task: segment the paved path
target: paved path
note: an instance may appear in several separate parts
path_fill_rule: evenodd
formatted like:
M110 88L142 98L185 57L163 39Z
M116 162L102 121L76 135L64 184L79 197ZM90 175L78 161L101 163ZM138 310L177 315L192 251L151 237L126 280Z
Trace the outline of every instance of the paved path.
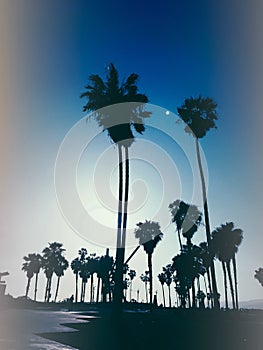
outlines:
M51 341L48 340L36 335L37 333L54 332L73 332L73 329L60 325L64 323L75 323L86 322L78 319L79 315L72 313L60 311L25 310L11 309L0 310L0 350L65 350L74 349L74 348Z

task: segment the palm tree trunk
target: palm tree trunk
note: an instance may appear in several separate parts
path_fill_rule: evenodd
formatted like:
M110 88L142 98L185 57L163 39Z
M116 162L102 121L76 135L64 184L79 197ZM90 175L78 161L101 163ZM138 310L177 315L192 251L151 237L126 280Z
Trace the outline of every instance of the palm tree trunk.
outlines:
M28 296L30 286L31 280L31 278L28 278L26 289L25 297L27 298Z
M45 294L44 301L47 302L47 298L48 288L49 279L47 278L45 290Z
M36 273L35 282L35 286L34 297L34 301L36 301L37 292L38 278L39 273Z
M235 254L232 259L233 267L234 276L235 290L235 296L236 308L238 311L239 307L238 296L237 279L237 270L236 263Z
M230 261L226 262L227 271L229 279L231 293L233 308L233 309L237 308L235 306L235 303L234 292L232 279L230 265Z
M145 283L145 290L146 300L147 305L148 303L148 297L147 284L147 280Z
M192 283L192 308L195 308L196 307L196 303L195 288L195 278Z
M85 302L86 288L87 283L85 280L83 287L83 302Z
M182 243L179 229L177 229L178 237L180 248L181 252L182 250Z
M54 301L56 302L59 288L60 280L61 276L58 276L56 289Z
M148 254L148 266L149 270L150 288L150 304L152 304L153 298L152 299L153 293L153 282L152 265L152 254Z
M171 302L171 295L170 284L168 285L168 289L169 303L169 304L170 309L172 305Z
M207 202L206 189L205 180L202 165L199 146L199 142L197 136L195 139L196 146L196 150L198 163L201 181L202 188L202 192L204 207L205 226L206 228L206 235L208 246L209 247L210 246L211 236L209 218L208 206ZM217 285L215 271L214 262L212 259L210 268L211 270L211 274L213 293L214 307L219 310L220 305L219 305Z
M165 298L164 288L164 284L162 284L162 289L163 299L164 307L166 307Z
M96 301L98 304L99 300L100 290L100 286L101 278L98 278L97 287L97 294Z
M208 294L207 283L206 282L205 275L204 273L203 277L205 289L207 301L208 301L208 296L207 298ZM207 306L209 307L209 302L207 302Z
M49 302L51 297L51 291L52 279L52 275L49 279L48 292L47 298L47 302Z
M211 271L208 267L207 272L208 284L210 295L211 297L212 295L212 291L213 293L212 289L211 276ZM211 308L213 308L213 300L214 299L210 298L209 303Z
M224 280L225 297L225 308L228 309L228 302L227 287L227 278L226 271L225 262L222 261L222 265Z
M114 299L114 312L116 316L121 313L121 308L123 288L123 256L124 258L122 243L121 226L122 228L122 213L123 191L123 168L122 151L121 146L122 145L118 144L119 169L119 188L118 211L117 234L116 264L115 278Z
M125 254L126 234L127 226L128 208L129 188L129 152L128 147L125 147L125 184L124 203L123 222L122 239L123 255L123 259ZM124 264L124 259L123 262Z
M132 281L131 279L130 290L130 302L132 299Z
M94 302L93 301L93 274L91 274L90 290L90 303Z
M75 301L77 304L78 300L78 273L76 273L75 282Z

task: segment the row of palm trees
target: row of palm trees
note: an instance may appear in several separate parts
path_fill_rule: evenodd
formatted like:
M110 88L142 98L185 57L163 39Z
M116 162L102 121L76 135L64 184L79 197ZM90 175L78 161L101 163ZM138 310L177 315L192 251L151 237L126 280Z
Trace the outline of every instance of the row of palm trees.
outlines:
M213 307L213 293L209 271L212 262L216 258L221 262L224 279L225 301L225 307L229 308L227 291L229 282L233 308L238 309L237 269L235 256L243 237L242 230L234 228L234 223L227 223L215 229L212 233L210 249L206 241L196 245L192 244L192 238L202 223L202 215L196 206L178 200L168 205L177 231L180 248L180 253L173 258L171 263L162 268L162 272L157 275L162 287L163 299L163 305L166 306L164 284L168 287L169 304L171 308L171 285L174 281L177 303L178 307L205 307L204 301L207 297L207 307ZM78 252L78 256L72 260L70 265L75 277L75 301L85 302L86 288L88 281L90 281L90 303L112 301L114 296L116 269L116 260L109 256L109 249L104 256L98 256L94 253L88 255L87 248L81 248ZM54 301L57 300L60 280L69 265L64 255L65 250L61 243L54 242L42 250L42 254L29 254L24 258L25 262L21 268L27 273L28 280L26 288L26 296L28 296L31 278L36 274L34 300L36 299L38 275L42 268L47 279L44 300L50 302L52 278L54 274L58 277ZM153 304L153 281L152 258L154 250L163 237L159 223L146 220L137 224L134 233L139 242L139 246L143 246L144 250L147 254L148 268L140 277L145 286L146 303ZM127 300L127 290L130 286L130 300L132 300L132 283L137 271L130 269L127 262L123 267L123 275L130 278L124 277L122 287L122 300ZM204 281L205 292L200 289L200 278ZM81 290L79 296L79 278L81 282ZM96 275L97 284L95 288L94 276ZM95 299L94 293L96 288L97 294ZM182 241L184 237L186 241L184 245ZM230 269L232 263L233 275ZM219 300L219 293L216 298Z

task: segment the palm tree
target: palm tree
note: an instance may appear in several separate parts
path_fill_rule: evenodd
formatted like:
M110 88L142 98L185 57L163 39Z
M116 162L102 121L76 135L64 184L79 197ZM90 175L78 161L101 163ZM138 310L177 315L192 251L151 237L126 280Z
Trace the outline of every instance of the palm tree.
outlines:
M114 298L116 303L116 311L120 306L122 300L123 278L122 271L122 266L124 262L127 219L128 200L129 188L129 148L134 140L133 129L142 135L145 129L143 122L144 117L149 117L150 113L143 111L143 105L149 101L145 94L140 94L137 87L138 75L133 73L124 81L120 84L119 80L118 71L112 63L106 68L108 69L105 83L99 75L91 75L85 92L81 94L81 98L84 97L88 99L87 104L83 107L83 111L97 111L90 116L95 119L100 127L107 131L110 138L117 146L118 150L119 164L119 197L118 208L117 231L116 267L115 280ZM125 180L124 207L123 206L123 151L124 149L125 169ZM98 110L111 105L111 109Z
M229 281L232 300L233 308L238 309L238 299L237 278L237 274L236 261L235 254L237 253L239 245L241 244L243 237L243 231L240 229L235 229L233 221L225 224L223 224L212 232L212 250L215 255L221 262L224 275L225 291L226 307L228 307L227 296L227 284L226 273L227 271ZM235 291L234 290L232 277L231 272L231 261L232 261L234 277Z
M128 273L128 274L130 278L130 302L132 299L132 284L133 280L136 276L136 271L132 269L130 269Z
M81 267L81 263L79 259L79 257L73 259L71 263L71 268L73 272L75 275L75 301L77 304L78 300L78 278Z
M56 302L58 294L60 282L61 277L64 276L64 271L68 269L69 264L67 260L64 256L61 255L58 259L57 264L54 270L55 273L58 278L57 280L57 284L56 289L54 301Z
M204 98L200 96L196 98L191 97L185 100L183 105L177 109L179 116L186 124L185 131L193 136L195 140L197 158L200 174L201 181L204 210L205 223L206 231L206 235L208 246L210 246L211 236L207 198L206 191L206 187L204 175L202 165L200 152L199 145L199 139L203 138L210 129L216 128L216 121L218 118L216 110L217 104L211 98L207 97ZM215 308L219 309L219 302L218 297L216 277L215 272L214 263L212 260L211 267L211 274L213 293L214 304Z
M23 265L22 270L26 271L27 272L28 282L29 282L28 289L26 293L26 297L28 293L30 285L31 279L33 276L35 273L35 282L34 297L34 301L36 301L37 289L38 281L38 277L40 270L42 266L42 257L40 254L32 253L33 254L28 254L28 256L24 257L25 262ZM32 276L30 279L31 274Z
M152 300L153 292L153 285L152 262L152 255L154 250L157 245L161 240L163 236L163 234L160 229L160 226L158 222L152 222L147 220L146 219L144 223L138 223L134 233L135 233L135 237L139 239L139 244L142 245L148 257L148 263L150 283L150 304L152 304L153 298Z
M22 271L25 271L26 273L27 279L27 283L25 295L26 299L28 296L29 290L31 282L31 280L34 274L34 270L32 264L33 254L28 254L28 256L24 256L23 258L25 261L22 266Z
M145 289L146 303L148 303L148 295L147 284L150 282L149 271L145 271L145 273L140 275L140 278L143 283L144 281ZM138 290L137 293L138 295ZM138 297L137 298L138 300Z
M259 267L261 268L258 268L258 270L255 270L255 273L254 278L258 280L262 287L263 285L263 268Z
M94 302L94 285L93 276L97 271L99 258L98 257L97 258L95 253L91 253L87 258L87 267L89 274L91 278L90 285L90 303Z
M166 265L168 266L163 267L163 272L165 276L165 282L168 288L169 303L169 307L173 306L172 305L171 300L171 287L173 271L172 266L171 264Z
M172 216L172 220L176 225L180 247L182 251L182 244L180 236L180 232L187 240L187 244L189 245L191 244L191 240L201 223L202 219L202 213L198 210L197 206L185 203L185 201L177 200L172 203L169 206L170 211Z
M53 243L49 243L49 246L43 249L42 254L43 252L43 268L47 279L45 295L45 302L49 302L51 295L51 291L52 279L54 272L62 258L63 254L65 250L63 247L62 249L63 243L54 242Z
M161 272L163 273L158 274L158 278L160 283L161 283L162 289L163 299L164 307L166 307L165 300L164 288L164 284L166 281L166 277L165 273Z

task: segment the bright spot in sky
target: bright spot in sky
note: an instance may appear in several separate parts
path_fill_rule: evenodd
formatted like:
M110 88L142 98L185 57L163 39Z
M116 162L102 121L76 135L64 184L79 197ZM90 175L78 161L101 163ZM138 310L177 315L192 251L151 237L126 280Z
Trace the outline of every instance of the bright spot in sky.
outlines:
M170 115L170 111L167 110L165 113L167 116Z

